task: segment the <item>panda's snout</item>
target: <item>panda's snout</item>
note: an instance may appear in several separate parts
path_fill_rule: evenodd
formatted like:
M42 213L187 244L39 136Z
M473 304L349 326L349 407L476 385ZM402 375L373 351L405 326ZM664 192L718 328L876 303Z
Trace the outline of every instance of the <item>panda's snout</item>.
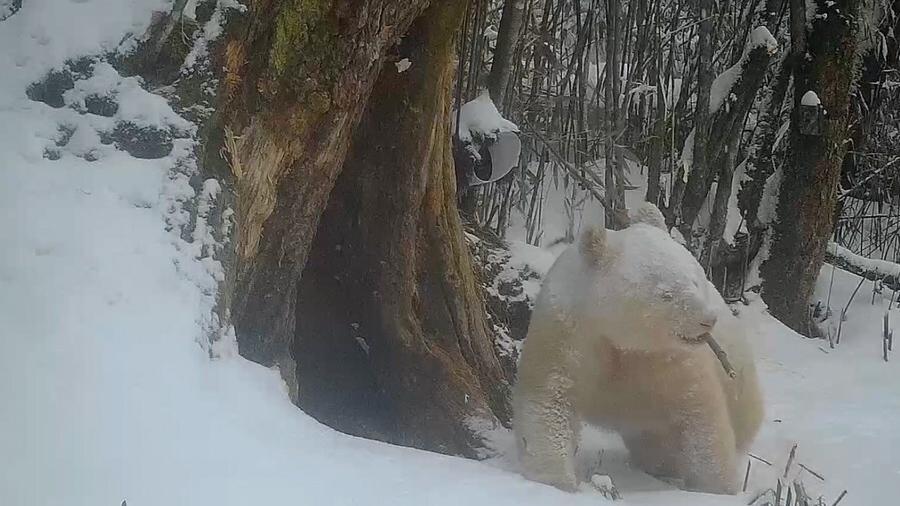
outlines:
M706 311L702 316L700 321L698 323L701 327L705 329L710 330L714 327L717 322L718 317L717 314L711 311Z

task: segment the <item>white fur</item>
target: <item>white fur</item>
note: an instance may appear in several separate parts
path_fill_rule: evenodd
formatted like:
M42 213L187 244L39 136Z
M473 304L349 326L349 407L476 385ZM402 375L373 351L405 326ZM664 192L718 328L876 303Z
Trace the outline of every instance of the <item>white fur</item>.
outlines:
M522 353L513 400L514 427L525 474L528 478L573 491L577 486L573 460L581 420L622 434L634 462L650 473L684 481L686 488L730 494L737 491L737 459L753 438L761 421L762 407L752 355L741 327L689 252L670 238L649 210L624 231L589 230L558 259L543 282ZM710 331L729 356L738 377L729 379L711 350L699 338Z

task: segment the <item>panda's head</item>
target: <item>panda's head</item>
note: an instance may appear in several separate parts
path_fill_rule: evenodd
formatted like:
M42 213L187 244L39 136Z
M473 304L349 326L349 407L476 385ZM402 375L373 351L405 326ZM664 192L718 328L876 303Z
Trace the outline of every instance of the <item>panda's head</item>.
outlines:
M593 271L590 297L594 301L586 301L585 311L597 317L598 326L596 330L622 349L655 350L693 346L704 341L704 336L712 330L720 314L727 309L724 302L713 285L706 279L703 269L689 251L672 239L666 231L662 216L652 203L640 208L640 213L633 213L630 227L620 231L589 230L583 235L580 247L587 268Z

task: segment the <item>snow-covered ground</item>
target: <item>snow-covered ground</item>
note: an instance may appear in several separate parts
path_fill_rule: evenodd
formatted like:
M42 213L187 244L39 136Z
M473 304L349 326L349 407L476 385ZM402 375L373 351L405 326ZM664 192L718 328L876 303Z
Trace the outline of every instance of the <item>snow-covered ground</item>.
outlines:
M165 0L26 0L21 11L0 25L0 310L0 506L119 505L125 499L130 506L297 504L483 504L487 505L598 504L604 500L589 488L574 496L521 479L509 454L481 463L352 438L324 427L292 406L276 373L237 357L228 341L212 352L202 344L209 328L212 288L217 271L206 236L192 234L208 247L194 249L180 238L184 202L203 201L183 181L190 139L176 140L170 156L142 161L97 140L107 120L29 100L24 89L69 58L112 49L129 33L142 33L153 9L166 6ZM750 478L751 493L772 485L793 443L799 443L797 460L825 477L824 484L807 474L803 481L833 500L842 489L850 491L842 506L895 504L900 496L900 382L900 356L885 364L881 356L881 320L890 294L879 295L871 305L871 285L866 281L849 310L839 347L831 351L823 342L803 340L764 314L758 302L741 310L756 339L769 415L753 452L775 463L772 468L755 461ZM583 446L582 459L591 466L603 448L601 471L612 475L629 505L745 505L749 496L725 497L683 493L629 468L622 444L613 436L592 432ZM130 101L117 115L164 126L180 122L165 105L107 73L109 89L129 90ZM836 314L848 301L859 278L838 270L831 299ZM61 123L81 131L77 146L60 149L58 161L44 156L58 144ZM832 269L825 267L818 297L825 299ZM546 260L546 256L519 245L516 255ZM509 435L494 435L500 449ZM891 322L900 321L900 311L893 311Z

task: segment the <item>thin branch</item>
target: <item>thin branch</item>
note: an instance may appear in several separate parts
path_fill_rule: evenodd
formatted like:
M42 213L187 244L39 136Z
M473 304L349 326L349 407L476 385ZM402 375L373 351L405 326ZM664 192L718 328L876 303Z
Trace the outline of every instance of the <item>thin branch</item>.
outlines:
M714 353L725 371L730 378L736 378L736 373L729 360L725 351L721 347L718 342L714 339L710 333L708 333L703 336L704 340Z

